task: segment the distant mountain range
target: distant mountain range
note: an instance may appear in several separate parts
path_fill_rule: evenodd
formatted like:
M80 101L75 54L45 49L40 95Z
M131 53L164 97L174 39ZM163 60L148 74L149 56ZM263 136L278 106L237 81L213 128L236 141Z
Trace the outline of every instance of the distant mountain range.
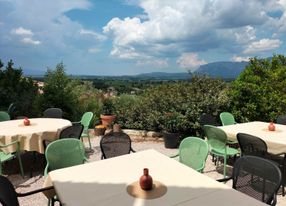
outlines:
M203 65L200 66L196 72L199 73L206 74L213 77L230 78L236 78L245 68L248 64L248 62L243 62L245 61L241 62L216 62L210 63Z
M202 65L193 73L204 74L213 77L220 77L226 79L235 79L245 68L248 64L248 62L228 62L224 61L226 62L215 62ZM101 78L105 78L128 79L142 79L175 80L182 80L190 78L191 74L186 72L177 73L157 72L153 72L149 73L144 73L136 75L109 76L93 75L74 75L72 76L82 78L84 79ZM24 75L37 77L38 76L43 76L45 72L41 71L38 71L25 69L24 71L23 69Z
M239 74L243 71L248 64L248 62L212 62L214 63L210 63L203 65L201 65L194 73L200 74L204 74L213 77L220 77L226 79L233 79L237 78ZM151 73L147 73L136 75L133 77L143 78L164 79L171 79L169 80L176 79L186 79L190 78L191 74L189 73L184 72L180 73L173 73L157 72L153 72Z

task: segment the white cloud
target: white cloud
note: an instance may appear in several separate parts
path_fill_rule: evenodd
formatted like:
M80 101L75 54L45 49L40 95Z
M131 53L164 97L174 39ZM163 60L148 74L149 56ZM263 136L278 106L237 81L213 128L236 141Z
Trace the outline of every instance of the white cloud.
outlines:
M33 40L33 39L29 37L26 37L24 38L20 41L26 44L38 45L42 43L41 42L37 40Z
M80 32L81 35L90 35L97 39L98 40L102 41L106 39L106 37L105 36L93 31L89 30L81 29Z
M143 66L150 65L157 68L164 68L168 66L169 64L168 65L168 60L166 59L154 59L150 60L141 60L137 61L136 65L139 66Z
M162 56L173 57L178 57L181 53L209 51L215 49L236 53L240 52L249 44L256 40L256 35L261 32L261 27L268 22L273 21L273 18L267 14L280 8L277 1L273 0L266 1L254 0L250 1L232 0L218 0L214 1L210 0L195 0L191 2L187 0L168 1L164 0L140 0L137 5L145 11L142 14L144 18L133 17L129 17L122 19L114 18L107 23L103 30L113 41L113 48L111 53L114 57L128 59L147 59L151 57L158 57ZM273 32L264 27L262 29L264 33ZM138 1L132 1L133 5Z
M88 51L90 53L97 53L101 50L98 48L89 48Z
M23 36L33 36L33 32L31 30L23 28L24 27L19 27L15 29L12 29L11 34L13 34Z
M248 25L248 26L243 27L245 28L240 28L239 31L235 32L235 34L236 42L240 44L246 44L256 39L256 34L255 34L256 32L254 28L254 27Z
M246 57L238 56L235 55L230 59L235 62L249 61L250 57Z
M194 71L199 68L199 66L207 63L206 61L202 60L199 59L197 54L195 53L184 53L178 58L177 63L181 69L182 68L187 69L191 71Z
M261 52L270 51L279 47L282 43L282 41L278 39L261 39L261 40L253 42L249 45L247 47L243 52L243 53L248 54L256 54Z

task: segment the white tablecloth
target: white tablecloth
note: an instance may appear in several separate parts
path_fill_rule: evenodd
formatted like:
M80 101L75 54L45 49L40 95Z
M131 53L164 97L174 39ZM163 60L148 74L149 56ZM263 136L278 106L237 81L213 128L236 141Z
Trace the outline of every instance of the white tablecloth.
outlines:
M269 131L268 128L269 123L256 121L255 122L241 123L225 126L220 126L221 129L224 130L230 140L236 140L236 137L237 133L245 133L253 135L258 137L264 140L266 143L268 147L268 151L275 154L286 152L286 125L275 124L276 130L274 131Z
M71 122L67 120L63 119L47 118L31 118L30 121L31 125L27 126L24 126L23 119L19 120L15 120L7 121L0 122L0 142L3 144L7 144L13 141L19 140L20 144L20 150L32 151L36 151L40 153L44 153L43 142L44 139L51 140L51 141L57 139L61 130L66 127L71 126ZM10 146L5 149L5 151L10 152L14 152L17 148L14 146Z
M44 184L46 186L54 185L58 197L64 206L90 206L94 205L101 206L111 206L115 205L134 206L141 206L146 205L150 206L187 205L196 205L207 206L211 205L230 206L244 206L265 205L260 202L252 198L210 178L154 150L153 149L122 156L58 170L50 172ZM127 185L137 181L143 173L144 167L149 168L149 173L153 179L162 183L167 186L167 193L156 199L147 199L135 198L129 195L126 190Z

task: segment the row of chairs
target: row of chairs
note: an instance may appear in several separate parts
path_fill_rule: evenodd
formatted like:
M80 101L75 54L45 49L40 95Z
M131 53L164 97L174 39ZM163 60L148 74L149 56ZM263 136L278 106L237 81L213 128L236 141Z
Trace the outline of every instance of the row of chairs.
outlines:
M243 156L236 160L233 169L232 175L219 180L217 181L225 182L233 179L232 187L237 190L268 204L275 205L277 201L276 196L279 188L283 182L283 177L282 175L284 158L282 158L278 155L272 155L267 152L267 147L264 141L256 137L247 134L239 133L238 136L238 140L241 150ZM213 141L212 137L208 139L209 144L203 139L196 137L186 137L181 143L179 147L179 153L171 157L179 157L179 161L184 164L200 172L202 172L204 168L206 159L207 158L210 145L210 153L214 152ZM216 130L213 126L206 125L205 128L207 136L213 133L216 135L221 135L220 129ZM224 146L217 142L219 146L223 146L220 154L224 154L225 158L227 155L227 150ZM226 144L225 139L223 144ZM284 187L282 187L283 191L284 191Z
M88 161L85 155L85 151L83 143L79 140L81 131L83 130L83 126L81 124L77 124L67 128L62 131L60 135L60 139L53 142L47 145L45 152L46 163L47 162L44 172L45 177L50 171L58 169L86 163ZM122 132L110 132L102 137L100 143L100 147L102 151L102 158L109 158L129 153L134 151L131 146L131 141L130 137L126 134ZM42 189L34 191L28 193L20 194L16 193L10 181L1 175L0 180L0 202L4 205L18 206L18 201L17 197L20 197L52 189L52 187ZM58 201L56 197L53 197L49 202L52 206L57 201Z

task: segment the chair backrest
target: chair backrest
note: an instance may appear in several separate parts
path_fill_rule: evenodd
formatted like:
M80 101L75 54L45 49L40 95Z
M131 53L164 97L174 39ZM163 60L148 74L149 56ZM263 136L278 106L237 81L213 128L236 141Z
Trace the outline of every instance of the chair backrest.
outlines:
M51 142L47 147L45 153L47 164L45 169L45 173L49 171L72 166L82 164L84 163L86 159L85 156L85 152L83 142L77 139L70 138L68 139L61 139Z
M281 172L278 166L273 162L269 160L260 157L254 156L243 156L236 161L234 165L233 174L233 188L250 196L268 204L275 205L276 201L276 194L281 184L282 179Z
M261 138L248 134L242 133L238 133L237 136L237 138L239 145L240 146L242 155L247 155L260 156L262 157L266 155L267 153L267 146L265 142Z
M204 125L204 131L207 137L208 143L210 147L210 149L213 149L222 150L226 148L227 136L223 130L214 126L210 125Z
M46 118L62 118L62 114L63 114L62 110L59 108L49 108L45 110L43 114L43 117Z
M286 115L279 115L277 118L276 123L286 125Z
M109 133L104 135L101 140L100 142L100 146L103 157L104 159L118 156L126 154L129 154L131 151L131 140L129 136L125 133L121 132L111 132Z
M204 114L201 115L199 119L200 126L201 128L201 138L204 138L205 134L203 128L204 125L210 125L217 126L219 125L218 122L217 122L215 117L209 114L204 113Z
M180 144L179 149L179 161L184 164L194 169L199 171L203 169L204 168L206 159L209 151L207 142L197 137L186 137L188 138L184 138Z
M68 127L64 129L60 132L59 139L70 138L80 139L83 129L83 125L81 124L75 124L73 125Z
M82 117L80 123L84 126L84 130L87 130L89 127L91 121L93 117L93 113L91 112L85 112Z
M232 125L236 123L234 117L231 113L227 112L224 112L220 113L220 119L223 126L230 125Z
M13 185L12 184L7 178L1 175L0 178L0 205L7 206L19 206L19 202L18 201L16 192Z
M8 108L7 111L8 115L9 113L10 119L15 119L15 115L16 105L13 103L11 103Z
M6 121L10 120L10 117L8 113L4 111L0 111L0 123L2 121Z

